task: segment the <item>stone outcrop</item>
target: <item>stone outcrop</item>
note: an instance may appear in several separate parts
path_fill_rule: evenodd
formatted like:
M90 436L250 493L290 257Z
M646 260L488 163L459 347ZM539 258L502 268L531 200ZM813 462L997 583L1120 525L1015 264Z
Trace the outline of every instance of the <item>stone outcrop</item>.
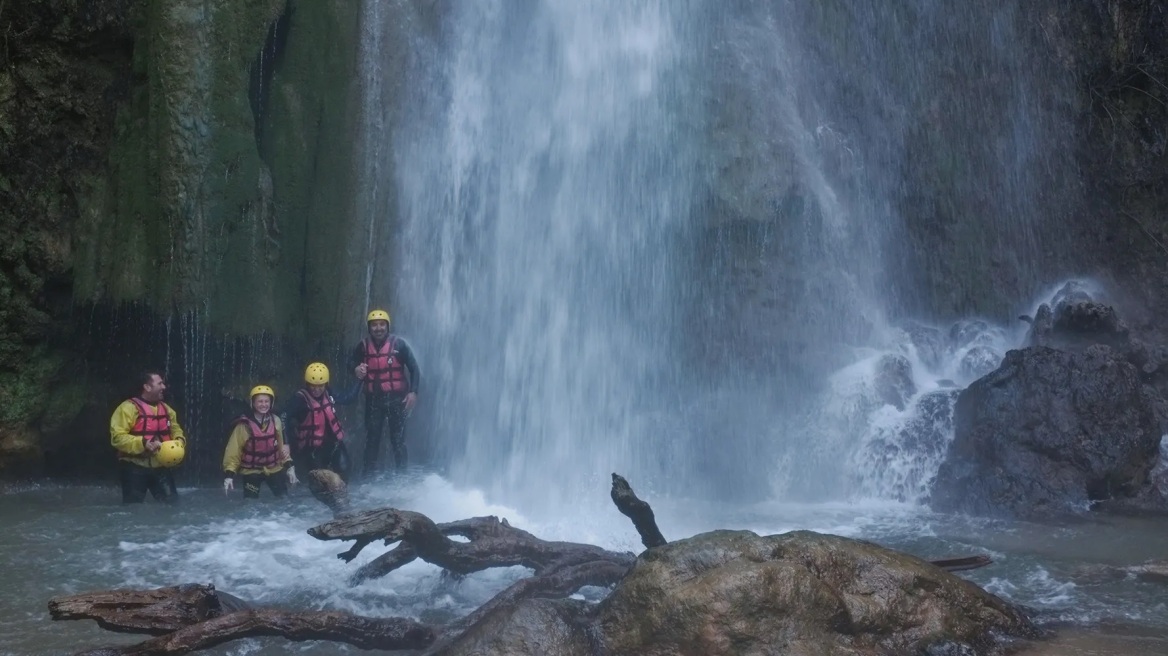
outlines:
M1092 507L1168 509L1163 503L1161 441L1168 427L1168 402L1164 400L1158 349L1133 338L1113 307L1095 299L1073 282L1058 292L1050 305L1042 304L1031 322L1027 348L1008 352L998 368L960 392L954 411L954 438L932 491L933 508L989 515L1037 516L1072 512Z

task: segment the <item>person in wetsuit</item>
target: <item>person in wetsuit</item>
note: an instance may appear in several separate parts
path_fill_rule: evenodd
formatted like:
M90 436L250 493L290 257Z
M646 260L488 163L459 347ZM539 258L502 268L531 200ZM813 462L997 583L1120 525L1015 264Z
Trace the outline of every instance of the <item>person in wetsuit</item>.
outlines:
M401 337L390 333L390 315L384 310L376 309L367 314L368 335L356 345L351 359L356 377L362 382L365 398L365 425L367 433L364 451L363 473L368 476L376 471L380 452L383 429L387 428L394 457L395 468L399 471L404 470L408 463L405 431L407 420L417 401L421 377L420 369L410 345Z

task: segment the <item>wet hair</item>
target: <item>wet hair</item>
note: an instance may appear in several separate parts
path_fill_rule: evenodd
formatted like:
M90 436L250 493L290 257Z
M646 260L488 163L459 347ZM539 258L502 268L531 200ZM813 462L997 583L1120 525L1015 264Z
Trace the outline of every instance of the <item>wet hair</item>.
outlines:
M158 376L161 378L165 379L165 377L160 371L152 370L148 370L141 373L137 376L137 385L135 393L141 392L143 387L152 382L154 376Z

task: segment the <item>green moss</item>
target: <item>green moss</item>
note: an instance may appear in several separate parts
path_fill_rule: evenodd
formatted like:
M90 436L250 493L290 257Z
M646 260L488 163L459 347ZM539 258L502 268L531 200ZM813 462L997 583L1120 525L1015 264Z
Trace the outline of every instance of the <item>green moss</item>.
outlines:
M27 359L22 366L4 371L3 374L7 380L6 384L0 387L0 425L28 425L43 415L49 398L48 389L49 383L62 368L63 356L53 353L44 345L22 353Z

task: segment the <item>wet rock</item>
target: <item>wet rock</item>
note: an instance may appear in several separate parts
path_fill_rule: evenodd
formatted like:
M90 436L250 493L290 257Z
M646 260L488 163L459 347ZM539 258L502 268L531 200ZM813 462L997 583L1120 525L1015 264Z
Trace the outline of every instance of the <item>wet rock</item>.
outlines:
M21 471L29 475L39 470L43 460L43 455L40 445L40 437L34 430L0 427L0 470Z
M593 656L586 631L582 627L581 617L585 616L587 604L579 601L534 599L498 609L471 630L461 635L454 643L439 652L444 656L537 656Z
M874 487L877 494L894 498L903 502L915 502L925 495L932 476L945 455L952 433L953 406L959 391L950 389L923 394L916 402L915 412L901 426L880 432L860 452L855 470L867 472L864 480Z
M996 651L990 632L1013 636L1031 635L1034 628L1019 610L975 585L910 556L864 542L803 531L763 537L744 531L716 531L647 551L599 610L600 653L633 656L655 654L701 654L705 656L752 654L831 654L841 656L879 654L921 654L934 647L941 654L988 654Z
M959 371L966 380L973 380L981 377L996 369L1001 359L1001 354L995 349L985 345L976 345L968 350L962 358L959 365Z
M922 364L931 369L938 369L942 363L946 350L946 338L940 329L916 323L907 325L904 329Z
M875 384L876 393L883 403L895 406L898 410L904 410L908 402L916 393L916 387L912 377L912 365L905 356L888 354L882 357L878 363Z
M964 320L953 323L948 333L949 349L958 350L976 344L984 344L994 330L988 323L982 320Z
M1048 345L1053 323L1053 313L1049 305L1043 303L1037 310L1034 318L1030 321L1031 327L1027 335L1026 344L1029 346L1044 346Z
M1056 306L1053 312L1053 322L1051 330L1051 345L1060 348L1086 347L1091 344L1105 344L1115 347L1123 346L1129 342L1129 328L1117 315L1113 307L1091 301L1063 303Z
M1000 368L961 391L955 410L955 437L931 492L933 509L986 515L1029 516L1080 509L1094 501L1134 498L1148 485L1157 457L1165 402L1152 387L1142 384L1138 370L1108 346L1095 345L1075 354L1039 346L1008 352Z

